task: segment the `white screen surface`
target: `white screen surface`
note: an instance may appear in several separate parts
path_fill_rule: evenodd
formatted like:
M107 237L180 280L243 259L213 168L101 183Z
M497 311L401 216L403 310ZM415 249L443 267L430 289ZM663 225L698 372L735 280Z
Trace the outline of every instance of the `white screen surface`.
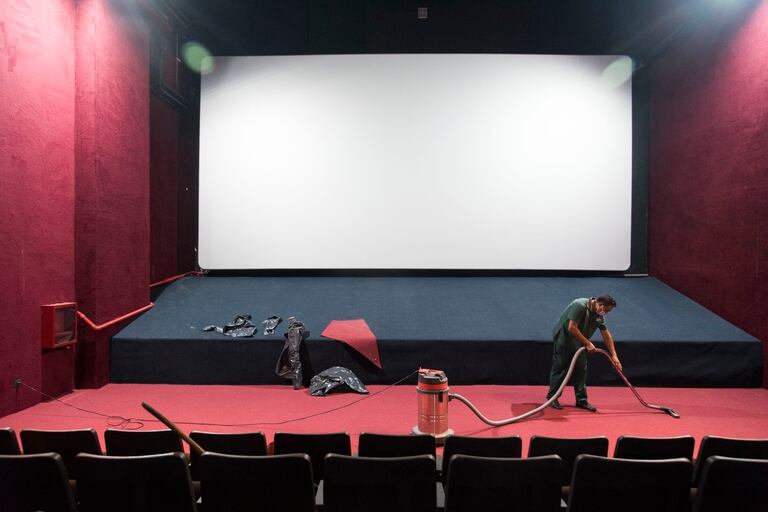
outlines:
M598 56L410 54L240 57L217 58L214 72L202 78L200 129L199 265L208 269L461 269L626 270L631 262L631 84L608 81L605 70L623 56Z

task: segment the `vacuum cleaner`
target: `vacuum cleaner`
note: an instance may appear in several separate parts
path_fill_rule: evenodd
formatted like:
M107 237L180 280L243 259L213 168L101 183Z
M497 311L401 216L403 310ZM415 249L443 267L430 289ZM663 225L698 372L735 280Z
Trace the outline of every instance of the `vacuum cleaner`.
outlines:
M486 417L466 398L461 395L450 392L447 378L442 370L424 369L419 370L417 386L418 410L418 424L411 430L416 434L428 434L434 436L438 444L454 432L448 426L448 403L454 399L463 403L482 421L491 426L496 427L518 422L538 413L548 407L559 398L572 375L577 359L586 348L582 347L577 350L572 359L565 377L557 391L549 400L529 411L517 416L500 420L492 420ZM671 408L647 403L640 395L621 370L613 367L638 400L645 407L661 411L675 418L680 418L679 414ZM601 354L611 360L610 355L607 351L595 348L594 352Z

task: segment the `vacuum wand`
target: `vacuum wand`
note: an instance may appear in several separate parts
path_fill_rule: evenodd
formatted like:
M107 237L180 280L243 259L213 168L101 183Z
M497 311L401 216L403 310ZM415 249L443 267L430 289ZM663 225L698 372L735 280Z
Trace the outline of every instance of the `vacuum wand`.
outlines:
M150 405L142 401L142 407L164 424L189 445L190 449L194 450L198 454L202 454L205 450L197 443L163 415Z
M645 407L660 410L668 414L674 418L679 419L680 417L678 413L672 408L658 405L649 404L643 400L643 399L634 387L629 381L624 374L623 371L615 367L614 368L624 382L630 389L641 404ZM606 350L596 348L595 352L602 354L611 360L610 354ZM584 350L583 346L580 350Z
M569 381L574 369L577 359L586 349L586 347L580 347L573 356L567 372L560 386L552 397L544 403L533 409L518 416L501 420L492 420L486 417L466 398L456 393L449 393L448 396L449 401L455 399L463 403L475 413L481 421L491 426L497 427L517 422L536 414L548 407L559 398ZM659 410L668 414L674 418L679 419L679 415L673 408L646 403L620 369L613 367L638 400L645 407ZM594 352L602 354L611 360L611 356L607 351L595 348Z

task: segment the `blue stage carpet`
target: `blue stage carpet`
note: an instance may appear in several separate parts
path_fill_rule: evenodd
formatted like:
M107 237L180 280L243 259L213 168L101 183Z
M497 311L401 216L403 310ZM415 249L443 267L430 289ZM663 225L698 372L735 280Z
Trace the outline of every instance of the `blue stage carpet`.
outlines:
M172 284L157 299L156 306L113 337L111 355L111 382L260 384L285 383L273 373L282 345L287 320L278 327L275 335L234 340L214 332L202 332L204 325L224 325L239 314L251 314L255 325L273 315L298 318L312 331L303 353L305 379L335 364L349 368L366 383L392 383L420 366L443 369L456 384L546 384L551 356L551 330L563 308L574 298L610 293L618 300L618 307L606 317L628 377L634 384L648 386L759 387L762 376L762 347L759 341L654 278L496 277L189 277ZM330 320L364 318L378 338L383 367L381 371L346 346L319 336ZM620 383L607 361L599 355L590 358L589 382L603 385Z

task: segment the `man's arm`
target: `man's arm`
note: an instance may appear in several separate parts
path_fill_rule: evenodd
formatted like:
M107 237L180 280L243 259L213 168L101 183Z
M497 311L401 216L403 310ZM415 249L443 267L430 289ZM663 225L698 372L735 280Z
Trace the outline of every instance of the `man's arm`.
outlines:
M579 329L577 324L573 320L569 320L568 327L567 327L569 334L575 338L590 352L594 351L595 347L593 343L583 335Z
M608 349L613 364L618 370L622 370L622 365L619 359L615 350L614 341L610 331L607 327L600 330L603 339Z

